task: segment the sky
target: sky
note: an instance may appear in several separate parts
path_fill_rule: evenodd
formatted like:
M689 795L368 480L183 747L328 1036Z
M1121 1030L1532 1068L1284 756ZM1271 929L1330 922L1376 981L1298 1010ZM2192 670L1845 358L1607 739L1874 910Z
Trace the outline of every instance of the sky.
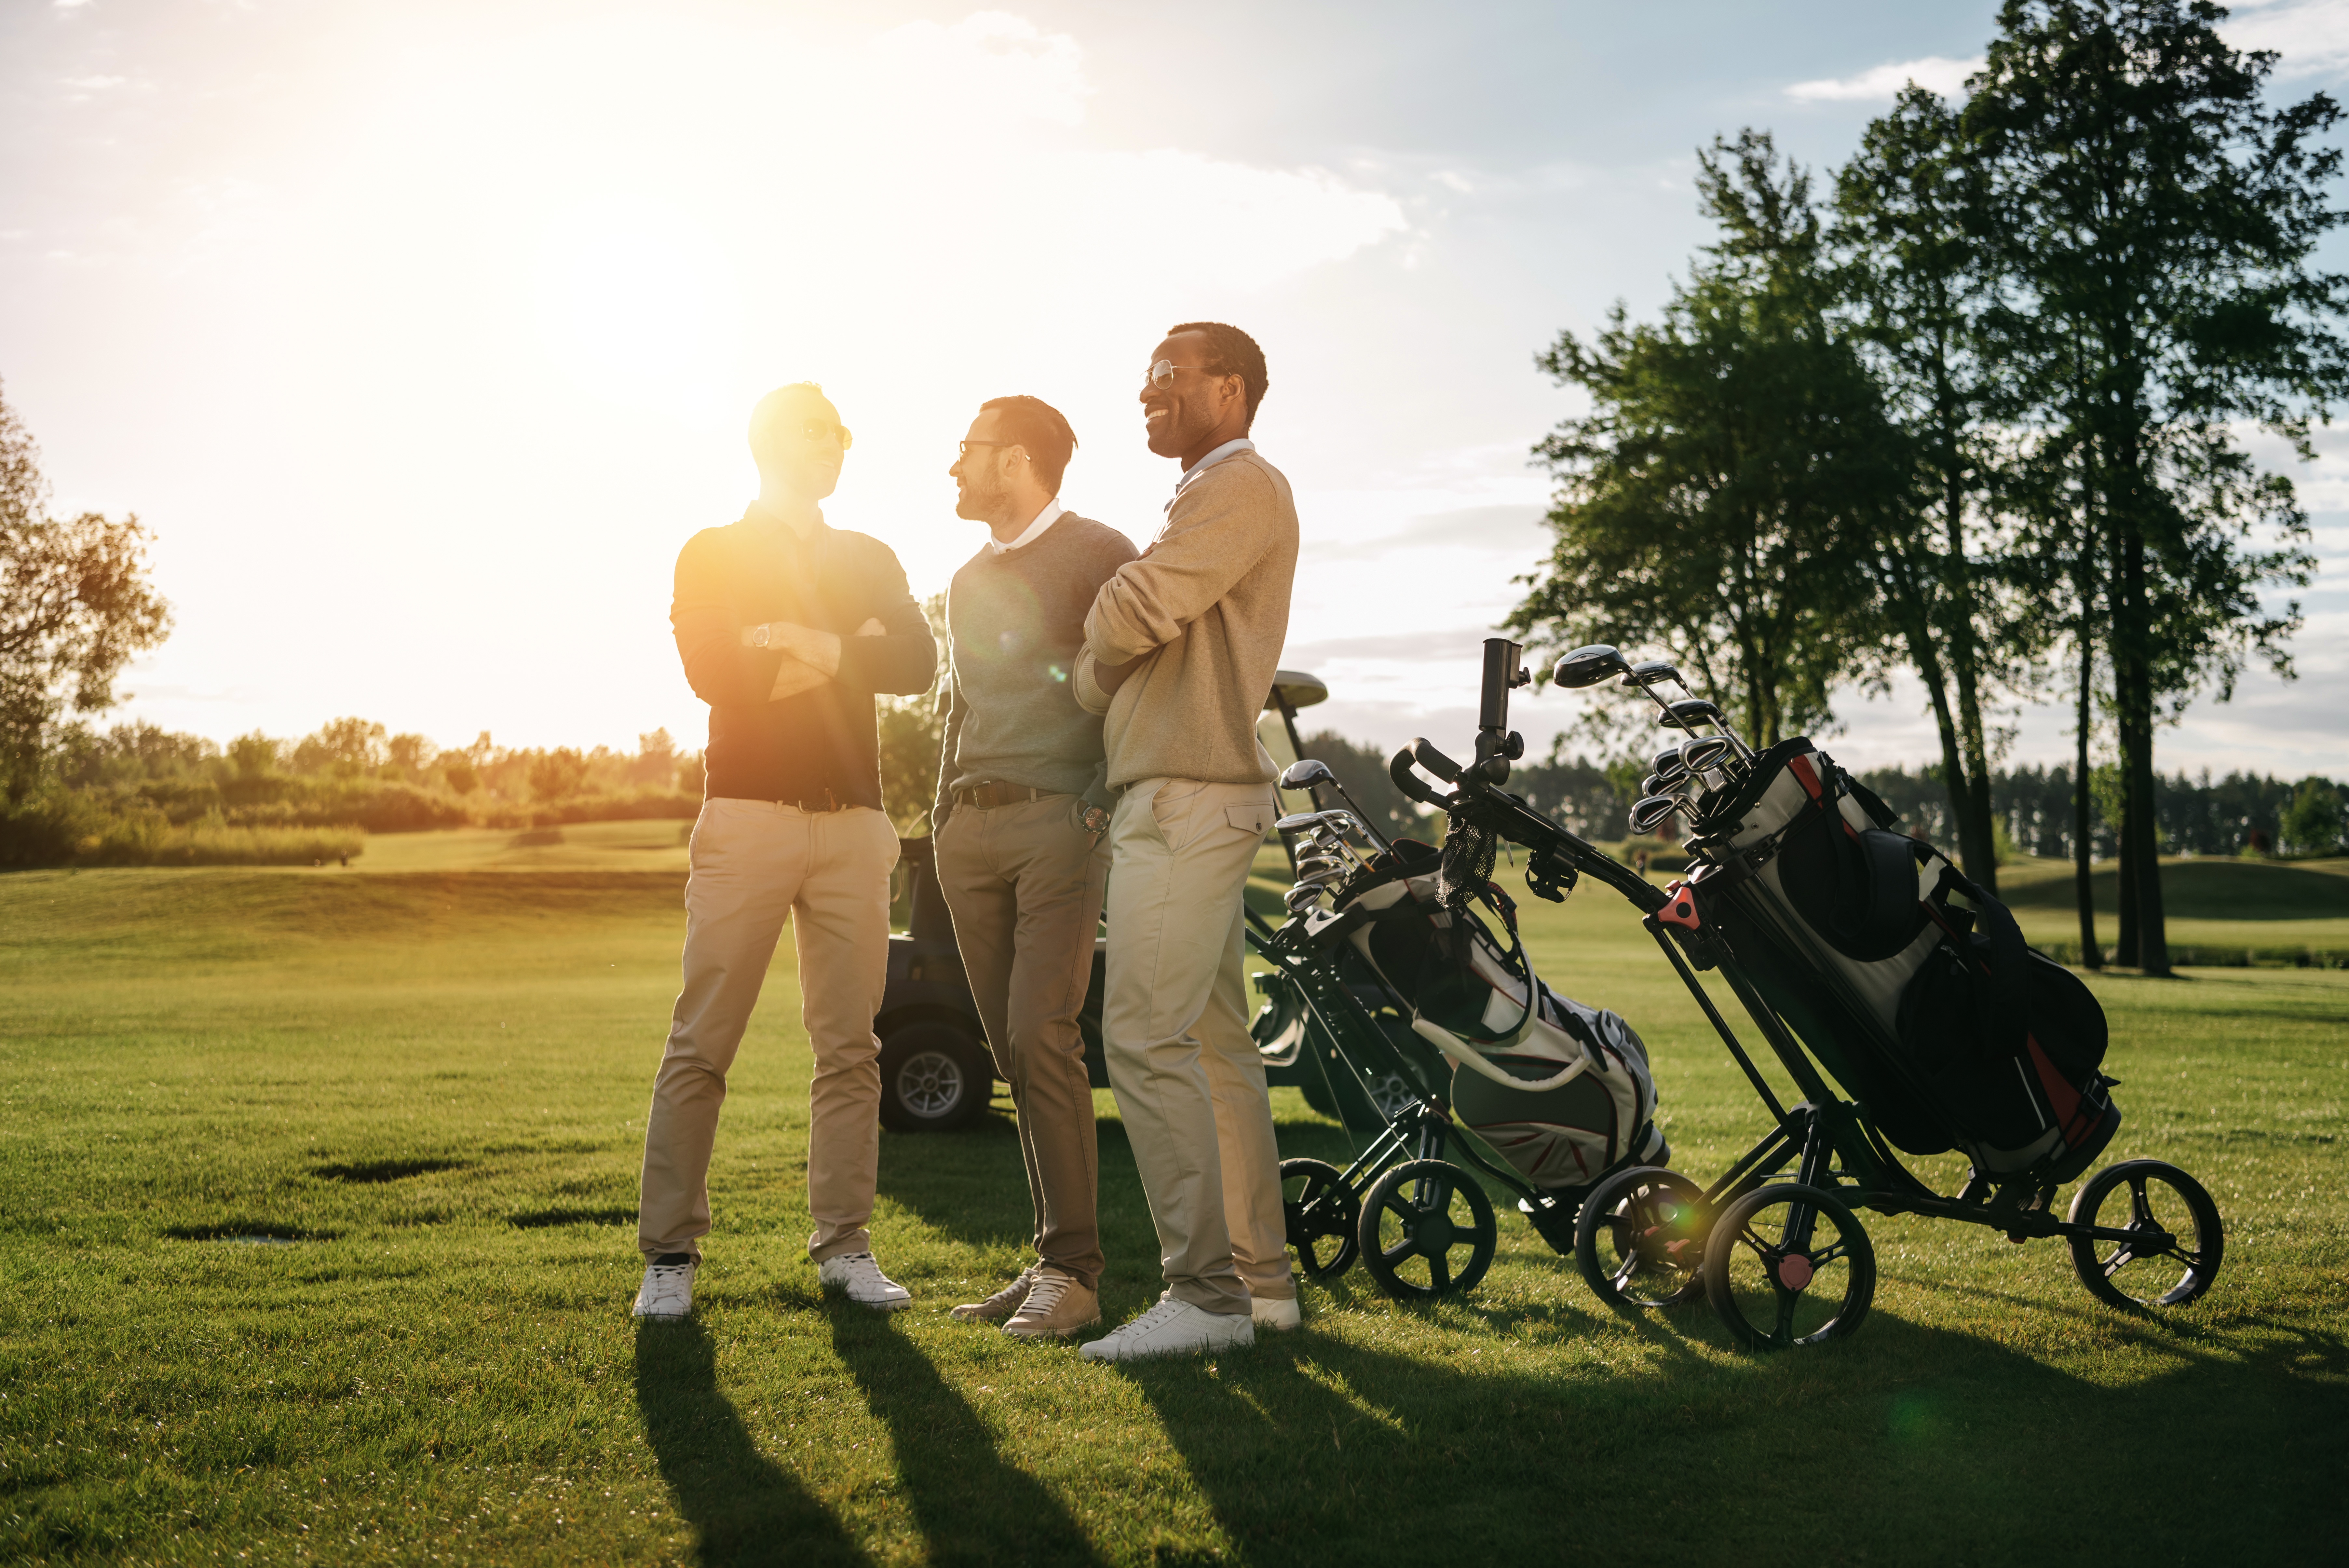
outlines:
M586 0L0 0L0 389L40 442L57 511L140 515L176 629L127 673L121 717L213 736L302 733L349 713L451 744L633 746L657 725L698 746L707 714L682 680L666 618L674 555L693 531L734 519L756 488L742 427L756 397L786 380L822 382L856 438L828 519L882 537L927 594L978 546L981 525L956 518L947 465L979 400L1025 391L1061 407L1081 439L1061 499L1146 543L1177 471L1145 450L1134 386L1150 349L1176 320L1226 319L1259 338L1271 370L1255 438L1293 483L1304 538L1285 665L1320 674L1333 698L1306 719L1383 745L1472 728L1478 649L1545 550L1548 481L1529 449L1578 403L1533 363L1561 331L1587 334L1616 302L1652 317L1707 233L1692 190L1699 148L1752 124L1806 165L1837 164L1905 79L1953 89L1993 31L1992 4L1262 4L825 5ZM2322 557L2291 684L2254 672L2224 705L2206 697L2159 740L2163 769L2349 774L2349 433L2330 429L2313 466L2255 443L2302 485ZM2282 52L2279 93L2340 92L2349 73L2349 0L2271 0L2236 8L2230 39ZM1923 762L1938 749L1914 685L1840 698L1835 753L1855 767ZM2062 704L2007 711L2013 761L2060 761L2072 749ZM1520 696L1516 717L1537 753L1577 716L1573 692Z

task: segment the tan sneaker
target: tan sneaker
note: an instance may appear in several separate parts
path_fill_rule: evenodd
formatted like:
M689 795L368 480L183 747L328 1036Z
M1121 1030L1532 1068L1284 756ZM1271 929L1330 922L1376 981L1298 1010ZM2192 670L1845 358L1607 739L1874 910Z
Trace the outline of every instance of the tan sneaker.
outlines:
M1102 1320L1097 1292L1080 1283L1071 1276L1052 1266L1040 1265L1028 1296L1016 1314L1004 1325L1003 1333L1020 1339L1064 1338Z
M956 1321L999 1322L1010 1317L1027 1298L1042 1265L1039 1262L1030 1264L1005 1287L979 1303L960 1304L950 1309L949 1316Z

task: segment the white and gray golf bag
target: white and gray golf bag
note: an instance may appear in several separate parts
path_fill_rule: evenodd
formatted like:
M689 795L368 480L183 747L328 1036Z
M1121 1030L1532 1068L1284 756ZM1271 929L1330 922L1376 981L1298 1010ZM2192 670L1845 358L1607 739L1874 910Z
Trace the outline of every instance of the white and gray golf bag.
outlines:
M1453 1065L1449 1096L1454 1117L1500 1152L1531 1184L1549 1189L1584 1189L1625 1162L1662 1163L1670 1155L1654 1120L1656 1096L1645 1045L1621 1017L1557 994L1536 977L1516 931L1514 905L1487 882L1474 898L1495 912L1510 939L1506 947L1462 902L1449 907L1440 895L1437 852L1408 842L1395 846L1396 867L1383 878L1350 887L1340 900L1339 917L1355 913L1347 940L1412 1011L1412 1027Z

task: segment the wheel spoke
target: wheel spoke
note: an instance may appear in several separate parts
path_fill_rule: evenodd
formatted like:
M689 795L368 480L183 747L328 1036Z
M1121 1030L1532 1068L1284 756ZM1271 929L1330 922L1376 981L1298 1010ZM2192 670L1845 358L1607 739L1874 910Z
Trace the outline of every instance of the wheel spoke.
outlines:
M1776 1314L1770 1337L1773 1344L1784 1346L1791 1344L1793 1323L1797 1296L1778 1284L1774 1278L1772 1284L1776 1302Z
M1393 1245L1381 1249L1381 1256L1390 1267L1396 1266L1416 1254L1413 1241L1408 1236Z
M1443 1253L1429 1254L1428 1261L1433 1288L1438 1293L1449 1288L1452 1276L1446 1255Z
M1816 1271L1822 1269L1826 1265L1846 1256L1848 1250L1847 1241L1840 1238L1831 1246L1815 1251L1808 1254L1808 1260Z
M2135 1227L2148 1228L2155 1226L2147 1189L2147 1179L2142 1174L2133 1174L2130 1178L2132 1216Z
M2128 1244L2116 1248L2103 1266L2103 1273L2107 1280L2112 1278L2135 1259L2136 1255Z

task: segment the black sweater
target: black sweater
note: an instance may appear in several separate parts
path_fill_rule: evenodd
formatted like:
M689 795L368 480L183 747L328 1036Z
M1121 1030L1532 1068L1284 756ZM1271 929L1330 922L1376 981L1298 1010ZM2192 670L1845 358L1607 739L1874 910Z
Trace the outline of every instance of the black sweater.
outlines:
M712 711L705 762L705 796L821 803L828 794L841 805L881 807L874 694L916 694L929 688L936 670L936 643L894 552L875 538L820 524L806 540L754 504L740 522L694 535L678 559L671 620L688 681ZM781 702L767 700L785 655L740 644L743 628L779 619L835 633L843 641L836 677ZM869 618L882 622L885 636L858 638L854 632Z

